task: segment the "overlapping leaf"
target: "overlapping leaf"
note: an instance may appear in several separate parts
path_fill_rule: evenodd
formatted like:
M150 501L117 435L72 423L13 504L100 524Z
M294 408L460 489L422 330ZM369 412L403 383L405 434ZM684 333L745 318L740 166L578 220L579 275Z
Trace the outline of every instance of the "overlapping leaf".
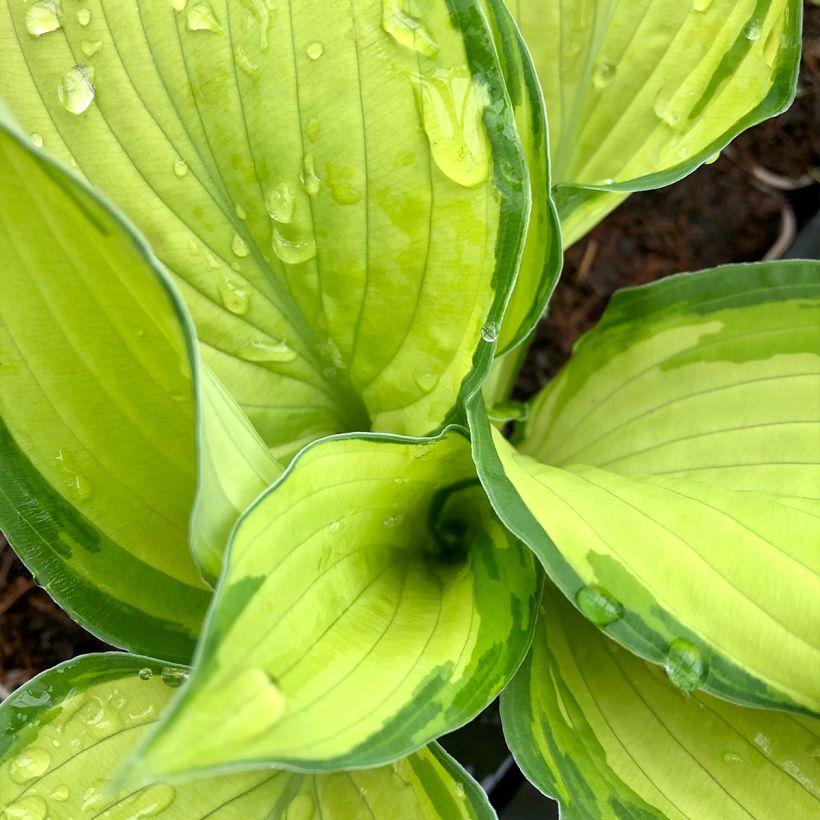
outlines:
M494 339L517 265L529 207L528 178L486 20L474 0L448 2L359 0L317 3L211 2L174 5L163 0L122 5L94 0L82 22L68 6L40 4L3 3L0 12L0 94L43 148L73 165L129 214L173 275L195 320L204 359L244 408L265 441L285 457L318 435L372 429L417 435L437 429L454 406L464 380L487 369L491 353L480 337Z
M582 339L565 371L534 400L518 453L489 427L478 400L470 406L475 448L482 478L498 512L510 528L533 547L559 587L610 634L643 656L677 667L686 684L750 704L820 711L820 551L820 321L820 265L810 261L726 267L673 278L617 294L598 328Z
M196 659L191 681L134 764L133 777L147 778L245 765L279 764L307 771L377 765L408 753L470 719L501 690L527 651L540 592L540 577L534 556L504 529L491 510L476 479L467 441L456 431L438 440L416 443L401 439L330 438L303 451L282 479L249 510L235 529L226 565Z
M690 695L674 687L659 669L626 652L579 615L556 589L547 597L531 654L502 697L502 716L506 737L523 771L540 788L560 801L565 820L632 818L683 820L687 818L718 817L724 820L788 820L820 813L820 720L775 711L746 709L697 692Z
M0 708L0 803L9 817L49 817L57 820L82 817L158 817L164 820L197 820L206 818L269 817L297 820L318 816L332 820L405 817L487 819L495 816L477 784L435 744L384 768L307 777L280 770L238 773L179 785L155 784L129 792L110 791L111 778L136 742L155 724L186 674L184 670L164 667L151 659L117 654L83 656L46 672L13 694Z
M633 191L657 187L676 181L719 151L741 131L784 110L793 97L799 59L802 3L798 0L694 0L670 4L639 0L626 4L611 0L507 0L530 47L544 93L549 119L553 177L565 244L575 242Z
M194 396L187 319L167 280L156 271L149 251L130 230L84 187L27 148L4 120L0 129L0 263L4 278L0 314L0 487L0 525L19 554L45 587L77 620L108 641L175 659L189 659L210 597L188 550L188 521L196 487Z

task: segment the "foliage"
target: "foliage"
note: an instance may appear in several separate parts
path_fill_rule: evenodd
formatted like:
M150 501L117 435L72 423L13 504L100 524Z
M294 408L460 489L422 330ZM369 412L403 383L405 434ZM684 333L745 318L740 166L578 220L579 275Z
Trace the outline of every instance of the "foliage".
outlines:
M404 0L91 3L7 1L0 6L0 258L5 276L0 316L0 527L42 585L85 628L127 651L81 657L39 675L0 705L0 804L9 818L142 817L493 817L484 791L435 743L500 697L505 734L522 771L572 818L800 817L820 809L820 499L820 264L800 261L727 266L620 292L561 374L523 408L508 403L508 386L560 272L561 252L632 192L673 182L705 162L742 130L784 109L794 95L801 20L796 0L649 2L501 0Z

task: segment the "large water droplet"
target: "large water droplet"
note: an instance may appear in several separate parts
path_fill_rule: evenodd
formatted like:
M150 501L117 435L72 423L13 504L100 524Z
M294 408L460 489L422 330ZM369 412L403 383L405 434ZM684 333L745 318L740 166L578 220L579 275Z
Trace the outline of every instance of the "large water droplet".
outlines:
M239 285L226 278L220 283L218 288L221 300L226 309L235 314L239 315L243 315L248 312L250 304L250 297L247 291Z
M332 163L328 163L327 168L327 183L331 190L331 193L335 201L344 205L354 204L358 202L362 199L362 194L358 187L354 183L355 170L351 167L347 166L337 166Z
M233 252L237 257L242 258L247 257L249 253L249 250L247 245L243 238L237 233L233 238L231 247Z
M713 0L693 0L693 6L694 10L698 12L703 12L707 11L712 4Z
M173 171L176 177L181 178L185 177L188 172L188 166L186 162L181 159L176 159L173 164Z
M296 353L283 341L269 340L254 340L243 345L239 350L238 355L247 361L258 362L286 362L291 361L296 357Z
M699 687L706 679L708 668L699 649L691 642L682 638L677 638L670 644L665 661L665 670L672 683L679 688L687 691L691 691Z
M594 68L592 76L592 80L594 87L600 90L608 86L612 81L616 74L616 70L615 66L607 62L600 62Z
M57 87L58 98L68 112L79 115L87 110L95 96L94 84L95 72L92 66L76 65L63 75Z
M383 0L382 29L398 43L419 53L428 58L434 58L438 53L439 47L432 35L422 21L407 10L406 0Z
M153 672L151 668L146 667L141 669L140 668L138 675L140 679L145 681L150 680L153 676Z
M89 58L98 52L102 45L101 40L82 40L80 46L84 55Z
M600 586L593 584L584 587L578 592L575 599L579 608L588 620L599 626L606 626L620 619L623 615L623 606L613 596Z
M44 142L43 138L40 134L36 133L31 133L30 136L31 142L38 148L43 146Z
M460 799L464 799L466 795L465 789L463 783L457 781L454 786L454 792L456 796Z
M51 32L61 27L62 8L57 0L45 0L33 4L26 10L25 24L27 32L35 37Z
M9 770L9 776L16 784L22 784L42 776L47 772L51 762L50 754L45 750L39 747L32 746L22 752L12 760Z
M65 783L56 787L49 795L49 799L58 802L64 802L70 797L70 788Z
M312 152L307 152L304 157L302 171L300 175L300 180L307 193L312 196L317 194L320 189L320 181L315 170L315 159Z
M77 10L77 19L80 25L84 27L88 25L92 18L92 14L90 9L84 7Z
M432 76L416 77L414 83L422 125L427 135L434 160L441 171L456 183L468 187L477 185L487 180L490 172L491 151L483 120L484 110L489 101L489 95L485 87L475 82L465 69L438 69Z
M743 33L747 40L754 42L758 40L761 35L761 25L759 20L753 18L744 28Z
M499 326L497 322L486 322L481 329L481 337L483 341L491 343L497 341L500 330Z
M306 49L306 52L310 59L316 61L323 55L324 49L321 43L316 41L309 44Z
M267 192L265 199L265 206L270 218L275 221L284 224L288 224L292 221L295 209L295 198L288 185L284 181Z
M210 3L204 2L198 2L189 7L187 13L187 28L191 31L204 31L216 34L222 34L223 30Z
M656 116L672 128L676 127L680 121L680 116L674 109L672 105L672 99L675 90L663 89L657 95L653 105L653 109Z
M315 813L315 802L309 795L303 794L299 794L291 800L282 816L282 820L313 820Z
M4 813L4 818L8 818L8 820L45 820L48 816L48 807L45 801L41 797L34 795L30 795L5 806Z
M272 236L272 246L275 253L280 260L288 264L300 264L308 261L316 257L317 249L315 239L311 238L288 239L278 229L274 228Z
M163 667L161 671L161 679L164 684L171 688L180 688L188 679L190 674L188 670L176 667Z
M244 73L248 76L255 79L259 74L259 69L257 65L252 62L241 44L235 47L234 54L235 63L240 69Z

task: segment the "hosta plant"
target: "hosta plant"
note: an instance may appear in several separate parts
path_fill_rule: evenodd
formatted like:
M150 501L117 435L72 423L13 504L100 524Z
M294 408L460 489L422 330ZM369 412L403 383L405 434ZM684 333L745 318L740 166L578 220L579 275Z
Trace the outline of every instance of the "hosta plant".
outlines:
M800 261L731 266L679 276L619 293L559 376L523 408L506 401L522 352L558 277L562 251L633 191L673 182L711 158L738 132L787 107L795 90L801 8L797 0L563 0L389 0L7 1L0 4L0 259L4 284L0 306L0 525L18 554L54 599L91 632L126 651L78 657L31 680L0 706L0 803L7 818L449 818L495 816L483 791L435 740L469 721L500 695L505 736L524 773L572 818L801 818L820 809L820 264Z

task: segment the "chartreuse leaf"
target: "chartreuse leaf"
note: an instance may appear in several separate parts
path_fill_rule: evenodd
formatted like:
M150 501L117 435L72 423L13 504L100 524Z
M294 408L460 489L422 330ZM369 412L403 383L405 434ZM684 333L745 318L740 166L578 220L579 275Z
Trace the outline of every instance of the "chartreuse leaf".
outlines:
M79 657L42 674L9 697L0 707L0 801L7 817L61 820L88 818L130 818L157 817L169 820L260 818L350 820L414 817L435 818L491 818L495 816L479 786L435 743L386 767L310 777L281 770L242 772L177 785L157 784L128 792L111 791L110 779L136 742L157 722L187 672L162 666L149 658L114 653Z
M241 514L253 500L276 481L284 470L272 454L235 401L206 365L200 368L200 415L203 422L200 426L199 443L199 482L191 525L192 550L205 578L214 584L220 573L224 554L231 530Z
M340 438L321 441L301 453L280 481L245 514L236 529L189 683L129 770L134 781L236 766L279 764L308 771L377 765L404 755L470 719L501 690L524 656L531 636L541 583L535 557L500 525L477 482L467 440L455 429L439 439L419 443L397 438Z
M714 155L741 131L785 109L793 97L800 57L801 0L684 0L677 2L594 0L565 0L559 3L542 0L508 0L532 53L544 93L549 119L553 177L565 244L578 240L632 191L654 188L676 181Z
M0 121L0 260L4 278L0 314L0 527L39 581L76 620L110 642L173 659L189 659L210 598L188 549L188 523L196 485L195 419L189 328L180 302L141 239L84 186L34 153L3 117Z
M606 624L608 633L639 654L668 666L672 680L748 704L820 711L820 552L820 263L780 262L722 268L679 276L617 294L599 326L582 339L565 371L534 400L518 451L491 429L477 400L470 407L477 463L496 510L508 526L534 549L556 583L595 622Z
M697 692L690 695L675 688L658 668L623 650L579 615L557 590L550 588L529 657L501 697L502 718L508 743L526 776L541 789L560 801L565 820L614 820L618 818L675 819L715 817L724 820L791 820L820 814L820 720L769 710L752 710Z
M57 15L58 27L31 26L32 6L8 0L0 8L0 49L4 55L0 94L38 142L101 188L131 216L173 275L194 318L206 362L244 408L266 442L285 457L321 434L374 429L416 435L438 429L456 401L463 382L484 375L493 351L481 342L481 333L494 340L518 261L529 208L528 177L490 34L476 0L337 0L319 3L214 2L175 4L160 0L117 7L91 0L85 25L72 14Z
M490 23L508 93L514 108L516 122L530 177L532 208L520 268L501 326L497 354L503 353L523 341L541 317L558 279L562 264L561 231L557 213L551 197L548 139L548 132L543 97L530 55L514 21L502 0L482 0L482 5Z

